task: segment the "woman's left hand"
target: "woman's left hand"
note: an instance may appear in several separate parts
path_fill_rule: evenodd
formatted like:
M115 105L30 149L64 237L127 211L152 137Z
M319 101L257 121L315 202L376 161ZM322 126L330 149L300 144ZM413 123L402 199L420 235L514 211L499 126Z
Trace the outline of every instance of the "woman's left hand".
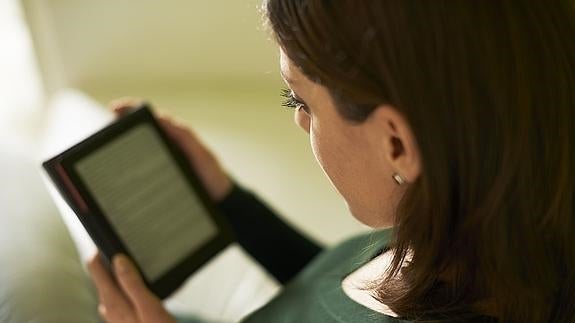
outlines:
M88 263L88 268L97 289L99 297L99 301L98 312L105 321L109 323L117 322L128 323L162 323L164 322L175 323L175 319L165 310L160 300L148 290L139 273L129 259L124 255L118 255L113 258L113 269L116 281L105 267L97 253L92 257Z

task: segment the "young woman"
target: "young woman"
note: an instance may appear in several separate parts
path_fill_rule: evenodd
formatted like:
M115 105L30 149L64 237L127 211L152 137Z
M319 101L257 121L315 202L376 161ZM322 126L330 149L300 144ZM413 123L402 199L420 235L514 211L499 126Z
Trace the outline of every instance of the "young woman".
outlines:
M184 128L164 119L166 129L187 154L205 184L237 230L240 243L286 286L280 295L247 318L244 322L398 322L402 321L479 322L575 322L575 144L575 10L571 1L532 1L268 0L265 11L281 52L281 73L288 86L286 105L295 107L295 122L309 134L311 147L320 165L358 220L380 230L324 251L279 221L258 199L231 182L210 153ZM114 261L119 286L115 285L96 258L89 265L99 291L102 317L111 322L169 322L173 320L158 301L145 288L125 257L119 256ZM252 235L242 222L249 215L276 234ZM255 242L270 241L281 247L271 250L260 249ZM286 251L297 256L286 259ZM120 110L131 104L119 103Z

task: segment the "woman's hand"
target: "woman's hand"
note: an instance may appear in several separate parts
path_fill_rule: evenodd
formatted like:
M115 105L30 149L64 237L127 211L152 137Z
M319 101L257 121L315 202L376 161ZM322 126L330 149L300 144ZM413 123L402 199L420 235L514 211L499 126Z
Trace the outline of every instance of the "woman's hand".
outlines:
M198 175L213 201L217 202L222 200L232 188L232 183L230 179L224 171L212 153L203 145L189 128L182 124L166 116L156 115L157 120L171 139L183 152ZM114 112L119 116L136 107L144 101L131 98L123 98L112 102L110 105Z
M148 290L137 270L128 258L124 255L118 255L113 258L113 269L116 282L113 278L103 264L99 255L97 254L92 257L88 263L88 268L97 289L99 298L98 312L105 321L109 323L119 322L124 323L176 323L175 319L165 310L160 300Z

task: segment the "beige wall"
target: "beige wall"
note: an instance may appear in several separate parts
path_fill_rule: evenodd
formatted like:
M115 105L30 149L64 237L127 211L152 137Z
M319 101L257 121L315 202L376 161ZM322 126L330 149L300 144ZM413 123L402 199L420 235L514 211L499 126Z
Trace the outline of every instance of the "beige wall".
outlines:
M48 73L60 74L66 84L89 88L93 87L130 85L177 88L187 87L192 84L225 84L233 85L239 82L264 83L278 80L275 76L275 48L261 24L260 0L212 0L206 1L190 0L170 1L146 0L23 0L44 59L56 68Z

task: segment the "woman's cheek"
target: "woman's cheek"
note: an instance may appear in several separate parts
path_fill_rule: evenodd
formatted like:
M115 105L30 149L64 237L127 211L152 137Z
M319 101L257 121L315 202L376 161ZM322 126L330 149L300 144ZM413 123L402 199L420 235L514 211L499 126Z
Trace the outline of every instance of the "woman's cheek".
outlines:
M300 109L299 109L295 111L294 115L294 119L295 123L307 133L309 134L310 132L311 121L311 117L305 112Z
M338 154L332 150L334 147L330 145L329 138L325 138L316 125L312 123L310 131L310 141L311 149L318 164L335 189L345 198L342 188L342 183L341 178L342 174L340 170L341 165L339 157L344 155Z

